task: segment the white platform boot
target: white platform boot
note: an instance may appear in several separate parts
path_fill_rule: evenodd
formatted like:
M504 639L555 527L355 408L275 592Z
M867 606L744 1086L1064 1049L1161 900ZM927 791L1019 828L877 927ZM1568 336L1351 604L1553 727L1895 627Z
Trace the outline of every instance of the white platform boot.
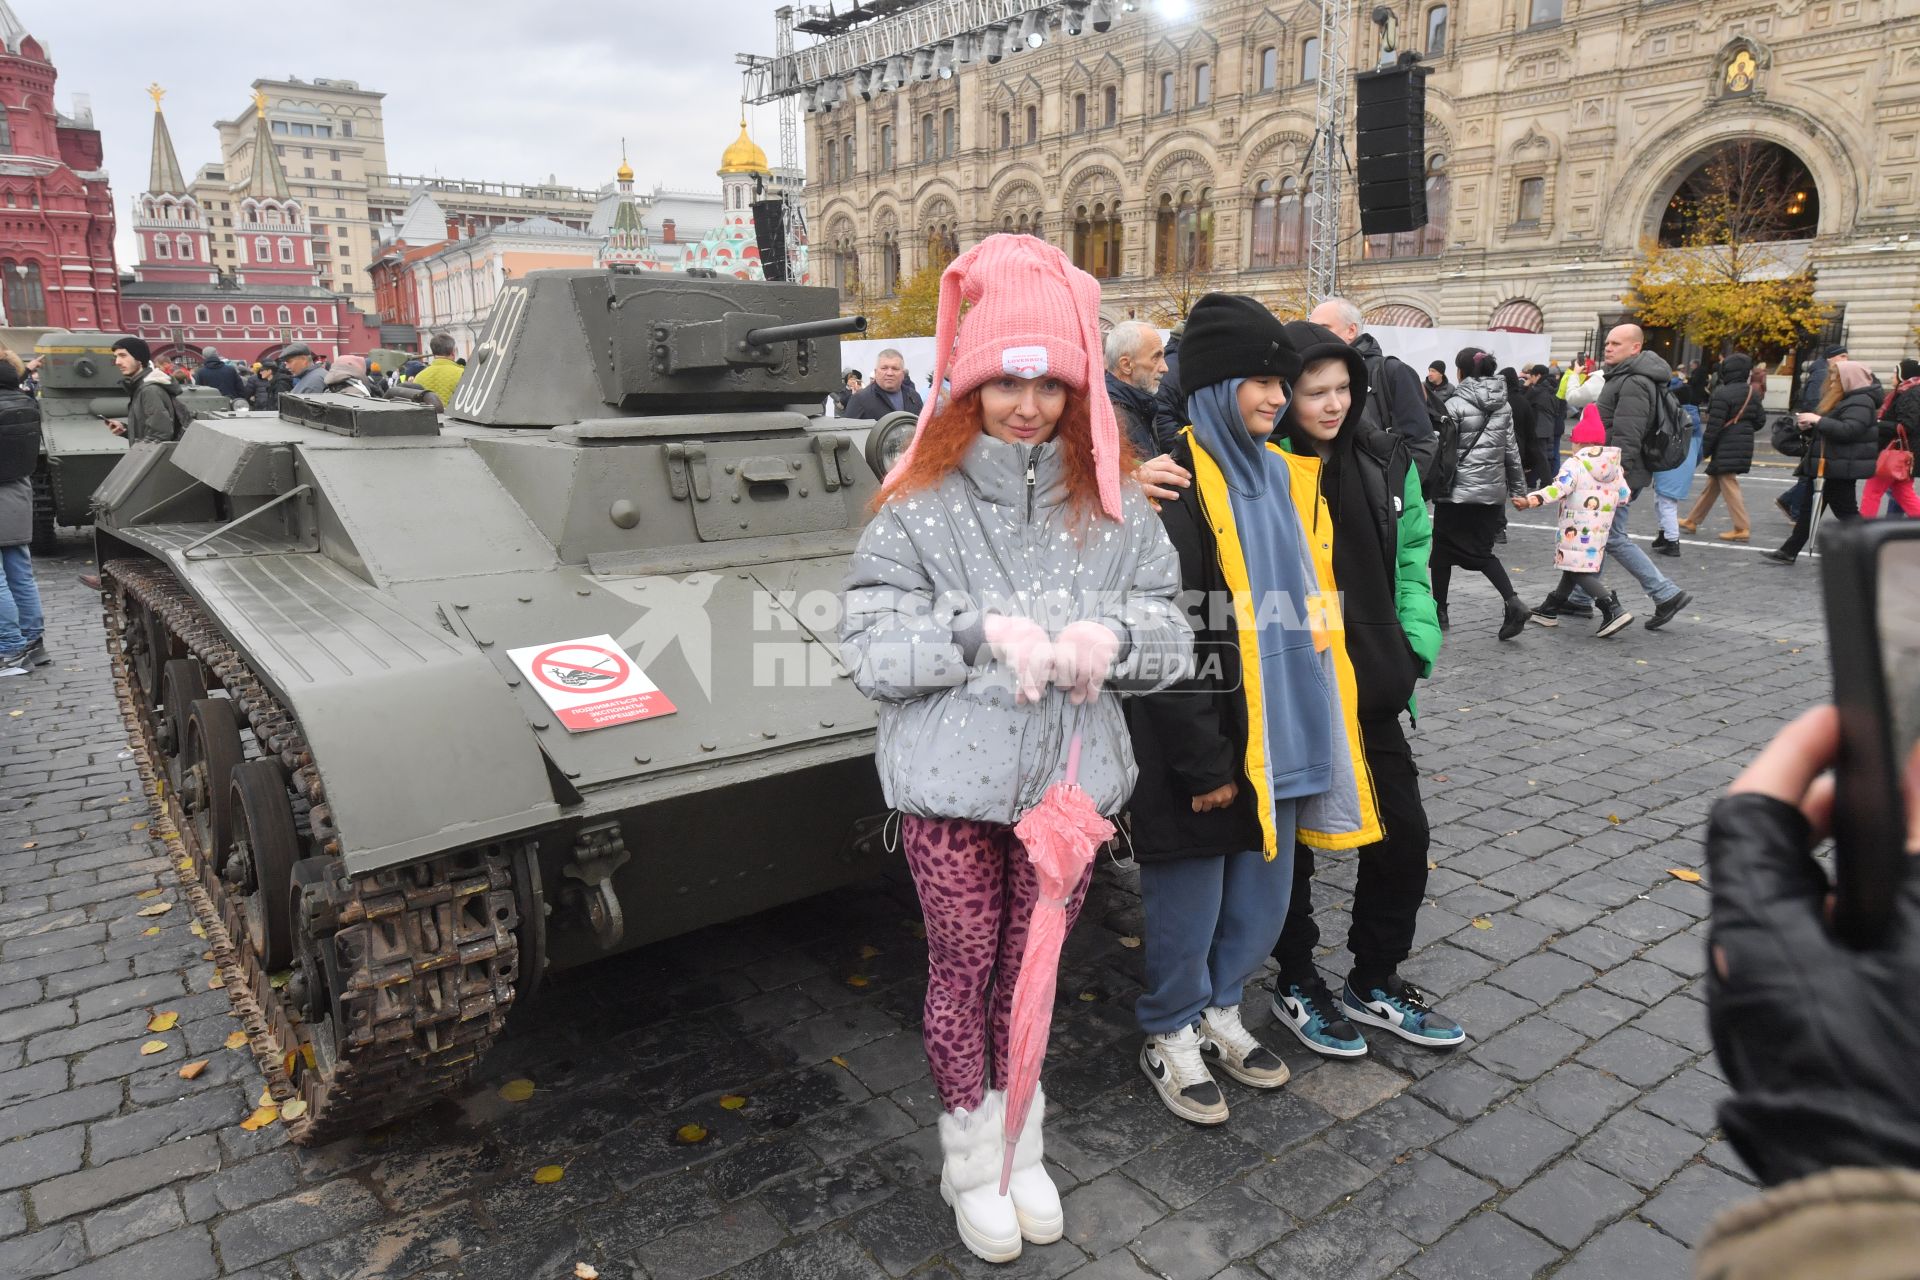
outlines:
M1029 1243L1046 1244L1059 1240L1063 1236L1064 1222L1061 1200L1056 1186L1044 1168L1042 1129L1046 1101L1043 1089L1037 1088L1016 1144L1009 1190L1021 1236ZM994 1091L999 1106L1005 1108L1005 1092Z
M944 1158L940 1186L942 1198L954 1209L957 1230L968 1249L983 1260L996 1263L1013 1261L1021 1254L1022 1234L1011 1197L998 1194L1003 1155L1004 1094L989 1090L981 1106L971 1113L961 1110L943 1113L937 1124Z

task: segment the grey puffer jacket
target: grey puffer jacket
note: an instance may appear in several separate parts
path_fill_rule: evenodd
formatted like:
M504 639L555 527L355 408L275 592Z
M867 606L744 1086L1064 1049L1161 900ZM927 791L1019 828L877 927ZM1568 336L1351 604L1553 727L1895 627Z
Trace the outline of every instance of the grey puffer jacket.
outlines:
M1456 387L1446 409L1457 421L1458 466L1451 490L1436 499L1459 504L1498 505L1527 491L1504 379L1494 376L1463 379Z
M1098 515L1074 529L1058 445L1018 446L983 434L941 485L888 502L868 525L850 565L838 638L857 687L881 704L875 762L889 805L914 815L1012 823L1064 774L1069 741L1077 731L1083 738L1079 783L1103 814L1116 814L1132 792L1137 770L1117 693L1110 686L1096 701L1076 708L1063 690L1051 689L1037 704L1017 705L1010 673L984 643L982 618L989 613L1032 618L1056 635L1070 622L1093 619L1112 627L1121 639L1116 678L1131 670L1130 689L1157 689L1184 675L1192 657L1192 631L1178 606L1179 562L1158 517L1135 486L1124 486L1121 524Z

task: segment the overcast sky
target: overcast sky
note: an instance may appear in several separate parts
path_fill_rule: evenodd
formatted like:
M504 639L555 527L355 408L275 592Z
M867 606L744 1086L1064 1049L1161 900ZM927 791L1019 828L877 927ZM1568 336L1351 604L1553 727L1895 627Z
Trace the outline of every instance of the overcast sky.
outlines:
M73 93L90 94L112 181L123 268L132 264L128 201L144 187L149 169L152 106L145 87L156 80L168 91L163 107L185 175L220 157L214 121L247 110L253 78L340 78L386 94L382 109L390 170L507 182L558 182L591 189L612 178L624 134L639 188L718 189L719 155L737 134L740 86L736 52L772 53L774 0L570 0L530 6L516 0L468 0L456 8L393 8L389 36L357 15L381 9L316 10L296 25L293 10L258 10L205 0L175 0L156 8L113 8L90 0L3 0L49 51L58 71L57 106L70 111ZM771 105L750 111L751 132L778 164L778 112Z

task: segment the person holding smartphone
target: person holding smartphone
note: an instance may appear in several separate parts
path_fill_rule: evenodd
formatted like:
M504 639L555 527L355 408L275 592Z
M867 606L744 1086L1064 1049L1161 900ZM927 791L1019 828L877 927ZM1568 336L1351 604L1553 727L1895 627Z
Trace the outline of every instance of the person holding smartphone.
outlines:
M1707 840L1712 900L1708 1008L1715 1053L1735 1094L1720 1110L1721 1127L1769 1191L1724 1213L1698 1247L1697 1274L1723 1280L1771 1280L1813 1276L1887 1280L1914 1275L1915 1242L1920 1240L1920 1024L1911 1014L1920 984L1920 877L1906 876L1879 944L1855 950L1832 933L1830 883L1810 853L1831 829L1842 720L1835 708L1822 705L1785 726L1737 779L1712 811ZM1902 782L1908 855L1920 854L1920 746L1907 752Z

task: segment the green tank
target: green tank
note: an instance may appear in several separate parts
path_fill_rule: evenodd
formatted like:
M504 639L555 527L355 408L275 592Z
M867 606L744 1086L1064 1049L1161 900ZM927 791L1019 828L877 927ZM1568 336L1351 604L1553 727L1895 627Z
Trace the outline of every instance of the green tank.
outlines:
M875 471L912 423L849 424L817 416L839 379L839 333L859 331L831 290L680 274L534 271L505 288L444 417L416 403L334 395L282 396L280 414L195 422L177 443L135 445L100 489L95 537L127 715L183 870L276 1097L302 1104L289 1127L297 1143L341 1135L423 1106L457 1085L549 973L867 878L887 865L870 706L845 677L822 604L836 592L878 486Z
M126 441L109 430L105 419L125 417L129 403L113 358L112 345L126 334L83 331L51 331L39 338L34 353L41 360L39 379L42 426L41 456L33 478L34 518L32 547L36 553L49 554L58 548L56 525L81 526L92 523L91 498L96 489L127 451ZM232 404L215 389L195 386L182 390L183 399L198 417L229 412Z

